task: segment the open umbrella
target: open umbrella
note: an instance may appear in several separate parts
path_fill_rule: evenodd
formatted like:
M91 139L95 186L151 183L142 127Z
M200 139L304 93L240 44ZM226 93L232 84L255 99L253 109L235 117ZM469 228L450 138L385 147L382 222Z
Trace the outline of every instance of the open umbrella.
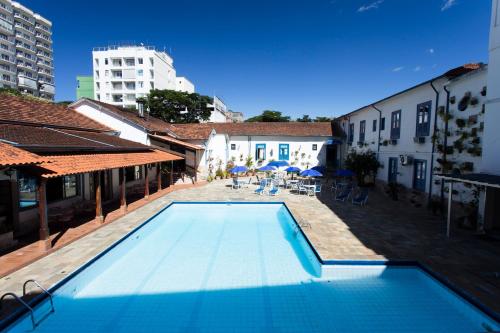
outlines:
M326 172L326 168L325 166L317 165L319 166L315 166L310 169L315 170L323 174L327 173Z
M297 167L291 166L287 168L286 167L285 171L288 172L292 173L292 180L293 178L293 173L298 172L296 173L301 172L301 169Z
M286 161L284 160L279 160L277 161L272 161L267 164L269 166L273 166L278 168L281 167L287 166L290 164Z
M273 171L277 169L273 166L265 165L267 166L263 166L258 169L260 171Z
M350 170L346 169L340 169L336 171L336 175L340 177L350 177L354 175L354 172Z
M235 173L244 172L248 171L247 167L243 166L237 166L233 168L229 171L232 173Z
M323 174L313 169L306 169L300 173L301 176L308 177L319 177L323 175Z

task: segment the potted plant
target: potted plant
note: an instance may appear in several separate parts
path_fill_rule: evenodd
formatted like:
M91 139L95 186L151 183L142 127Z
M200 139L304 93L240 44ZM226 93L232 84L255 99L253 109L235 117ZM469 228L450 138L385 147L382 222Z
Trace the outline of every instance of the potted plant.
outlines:
M479 102L478 98L476 97L472 97L470 100L470 105L472 106L476 106Z
M486 96L487 92L487 87L485 86L484 85L481 91L481 95L483 96Z
M458 117L455 121L457 126L460 128L466 127L465 126L466 124L465 119L459 118Z
M466 92L460 101L459 100L458 109L460 111L465 111L470 103L471 98L471 94L470 92Z
M456 98L457 97L454 96L450 97L450 102L451 104L455 104L456 100Z

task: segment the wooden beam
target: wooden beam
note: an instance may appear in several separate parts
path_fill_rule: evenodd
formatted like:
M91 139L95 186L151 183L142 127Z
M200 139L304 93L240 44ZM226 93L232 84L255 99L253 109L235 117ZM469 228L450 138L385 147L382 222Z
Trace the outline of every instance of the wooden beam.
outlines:
M144 177L145 182L145 186L144 191L145 192L144 199L146 199L146 201L149 197L149 171L147 163L146 165L144 165L145 170L144 174L145 178Z
M120 208L122 212L126 212L127 211L126 192L126 169L124 168L120 168L119 171L120 201Z
M38 197L39 203L38 201L39 221L39 232L40 242L43 249L46 250L50 249L52 247L51 244L49 228L48 223L48 213L46 193L47 178L40 178L40 181L38 189Z
M171 161L171 165L170 176L170 186L174 185L173 182L173 161Z
M157 163L156 164L156 174L158 189L158 191L161 191L162 187L161 180L161 162Z
M94 179L95 196L96 206L96 221L102 223L104 222L104 219L102 207L102 198L101 177L101 171L97 171L93 173Z

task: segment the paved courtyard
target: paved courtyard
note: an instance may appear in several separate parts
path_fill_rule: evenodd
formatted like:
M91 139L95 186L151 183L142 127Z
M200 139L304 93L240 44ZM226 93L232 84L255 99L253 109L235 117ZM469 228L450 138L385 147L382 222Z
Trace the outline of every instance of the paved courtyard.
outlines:
M406 202L392 201L383 193L371 190L367 207L354 206L350 203L335 202L328 186L324 187L322 192L317 198L294 194L285 189L275 197L254 195L253 191L257 186L235 190L231 189L229 180L221 180L199 187L179 190L165 195L82 238L19 270L0 279L0 292L14 291L21 294L22 282L30 278L36 279L46 286L52 285L83 264L166 205L173 201L284 201L299 222L308 222L312 227L303 229L323 260L378 260L382 259L403 260L418 260L500 315L500 241L475 235L471 232L454 228L450 239L445 238L445 224L442 218L435 217L425 209L415 207Z

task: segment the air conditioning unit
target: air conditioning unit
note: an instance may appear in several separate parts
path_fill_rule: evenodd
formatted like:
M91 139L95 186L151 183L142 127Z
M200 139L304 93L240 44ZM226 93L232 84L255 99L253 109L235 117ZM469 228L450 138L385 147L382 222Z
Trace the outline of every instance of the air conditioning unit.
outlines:
M407 165L411 165L413 162L413 157L408 155L401 155L399 156L401 165L405 166Z
M426 142L426 138L423 136L417 136L419 137L414 137L414 143L423 144Z
M397 139L391 139L390 141L391 145L397 145L398 141Z

